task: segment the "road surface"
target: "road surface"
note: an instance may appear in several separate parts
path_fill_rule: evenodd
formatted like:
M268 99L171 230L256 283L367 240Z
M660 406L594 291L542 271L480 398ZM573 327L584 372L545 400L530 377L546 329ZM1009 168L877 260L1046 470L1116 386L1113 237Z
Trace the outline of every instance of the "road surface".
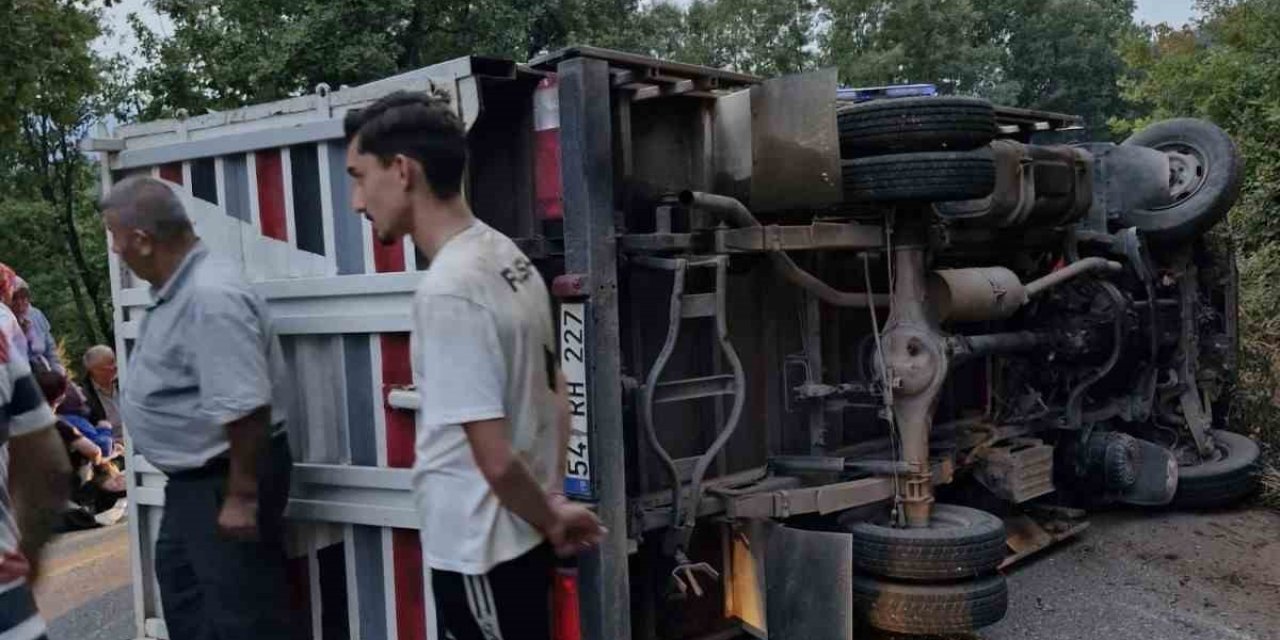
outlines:
M1257 509L1198 514L1169 512L1146 514L1134 510L1091 515L1092 526L1077 540L1010 571L1010 608L1006 619L979 634L983 640L1095 640L1101 638L1167 640L1280 640L1280 512Z
M1000 623L968 638L986 640L1093 640L1104 637L1137 640L1280 640L1280 513L1257 509L1203 514L1121 511L1093 515L1091 527L1077 540L1049 551L1009 571L1011 603L1008 616ZM53 544L46 565L48 577L37 593L39 603L50 624L50 640L131 640L135 637L128 569L127 528L123 525L63 536Z
M134 626L132 592L130 582L127 525L121 522L110 527L66 534L58 537L46 552L43 581L38 586L36 596L39 607L49 624L49 640L131 640L137 637Z

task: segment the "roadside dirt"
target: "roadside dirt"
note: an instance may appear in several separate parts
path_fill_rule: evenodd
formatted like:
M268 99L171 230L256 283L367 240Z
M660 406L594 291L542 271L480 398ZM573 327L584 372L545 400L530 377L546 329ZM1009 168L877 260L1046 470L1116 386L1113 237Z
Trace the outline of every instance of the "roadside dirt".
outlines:
M1267 640L1280 639L1280 512L1253 509L1200 513L1118 511L1093 515L1091 528L1074 542L1056 548L1010 571L1010 611L1005 620L977 635L984 640L1043 639L1064 640L1107 638L1179 640Z

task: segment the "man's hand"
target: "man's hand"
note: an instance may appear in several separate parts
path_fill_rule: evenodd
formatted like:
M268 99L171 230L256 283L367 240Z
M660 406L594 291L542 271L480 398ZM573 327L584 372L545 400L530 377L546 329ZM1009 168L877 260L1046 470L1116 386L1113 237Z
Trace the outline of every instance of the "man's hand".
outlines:
M22 578L26 578L30 576L32 567L27 559L22 553L14 551L5 553L0 556L0 584L6 584Z
M227 539L239 541L255 541L259 538L258 523L258 470L260 458L269 446L269 429L270 407L265 405L226 425L230 445L229 454L229 470L224 501L217 520L218 533Z
M71 448L88 460L91 464L96 465L101 462L101 449L91 441L84 437L80 437L71 442Z
M556 520L546 533L557 555L566 558L578 555L598 545L607 531L594 513L585 507L567 500L562 496L556 495L551 498L551 505Z
M219 534L228 539L239 541L256 541L258 537L258 502L256 496L250 496L231 494L226 497L218 516L217 523Z

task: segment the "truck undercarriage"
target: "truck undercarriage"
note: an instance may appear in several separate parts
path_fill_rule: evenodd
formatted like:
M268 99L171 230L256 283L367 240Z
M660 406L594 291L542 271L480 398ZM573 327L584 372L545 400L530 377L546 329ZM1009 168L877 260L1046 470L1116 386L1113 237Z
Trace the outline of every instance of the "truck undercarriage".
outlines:
M636 138L638 104L630 104L632 147L619 149L627 199L619 217L619 294L628 486L643 489L630 510L629 536L639 544L638 616L656 637L678 637L699 626L693 620L720 603L753 632L779 638L845 637L855 620L902 633L955 633L991 624L1003 617L1008 593L997 569L1086 528L1083 508L1105 504L1219 506L1253 489L1257 445L1225 429L1236 348L1235 273L1229 242L1211 232L1229 209L1239 189L1240 159L1232 141L1212 124L1185 119L1157 123L1122 143L1040 143L1079 135L1070 116L999 108L977 99L932 96L840 102L830 73L771 80L692 111L714 130L711 179L690 174L680 184L647 141ZM625 73L641 76L630 60L610 60Z

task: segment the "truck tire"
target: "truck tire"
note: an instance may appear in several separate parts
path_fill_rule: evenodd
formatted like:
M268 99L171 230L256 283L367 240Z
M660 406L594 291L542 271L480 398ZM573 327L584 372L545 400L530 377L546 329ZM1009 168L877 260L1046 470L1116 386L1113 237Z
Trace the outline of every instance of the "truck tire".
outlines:
M995 112L991 103L980 99L956 97L915 97L872 101L839 108L837 116L842 153L848 157L886 153L939 150L968 150L984 146L994 138L997 132Z
M853 538L853 559L856 572L888 578L918 581L943 581L973 578L993 572L1005 556L1006 534L1003 522L996 516L980 510L956 505L934 504L929 528L896 528L888 525L887 517L871 521L850 523L846 526Z
M1170 195L1173 201L1166 206L1123 211L1119 216L1123 224L1136 227L1157 243L1175 243L1194 238L1224 218L1237 199L1241 187L1243 168L1240 152L1230 137L1222 130L1211 123L1199 119L1181 118L1158 122L1138 132L1121 144L1152 148L1170 156Z
M855 575L852 582L854 610L859 617L878 629L897 633L923 635L940 635L963 634L994 624L1004 618L1008 605L1008 590L1005 578L997 575L964 582L940 585L905 584Z
M845 200L850 202L947 201L975 199L989 195L995 187L995 164L989 148L974 151L928 152L876 156L842 161L842 174Z
M1256 442L1246 436L1229 431L1211 430L1218 454L1215 459L1182 465L1181 461L1188 457L1180 451L1178 456L1180 461L1178 484L1173 503L1177 507L1192 509L1218 508L1229 506L1250 495L1259 487L1260 478L1258 465L1260 450Z

